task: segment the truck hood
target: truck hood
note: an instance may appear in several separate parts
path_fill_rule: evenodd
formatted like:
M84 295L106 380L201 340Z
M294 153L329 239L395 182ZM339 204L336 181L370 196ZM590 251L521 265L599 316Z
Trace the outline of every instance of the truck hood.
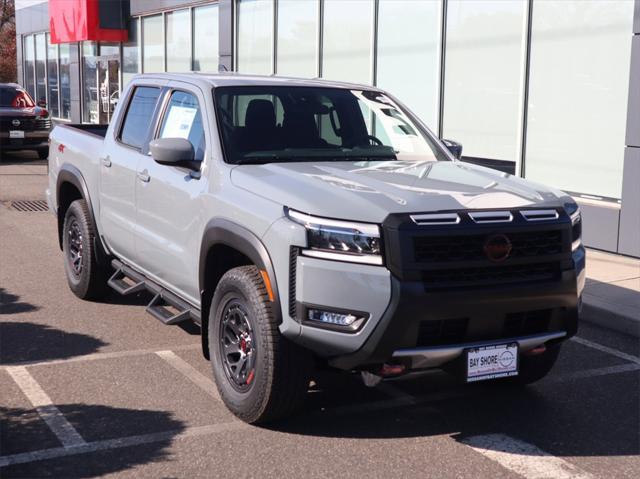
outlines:
M436 161L417 162L412 161L367 162L273 163L262 165L239 165L232 170L231 177L233 184L270 200L300 211L318 216L381 223L389 213L410 213L472 209L490 209L550 206L560 206L572 199L559 191L498 171L462 162Z

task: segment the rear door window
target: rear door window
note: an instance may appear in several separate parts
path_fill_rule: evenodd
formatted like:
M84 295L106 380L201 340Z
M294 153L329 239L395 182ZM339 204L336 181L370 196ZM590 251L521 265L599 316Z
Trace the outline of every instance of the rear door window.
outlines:
M188 140L192 144L195 154L195 161L203 161L206 144L201 111L198 101L195 96L191 93L180 91L174 91L171 96L163 121L160 131L159 138L183 138Z
M154 87L136 87L129 104L123 124L120 136L120 141L125 144L135 148L141 149L147 140L154 113L161 90Z

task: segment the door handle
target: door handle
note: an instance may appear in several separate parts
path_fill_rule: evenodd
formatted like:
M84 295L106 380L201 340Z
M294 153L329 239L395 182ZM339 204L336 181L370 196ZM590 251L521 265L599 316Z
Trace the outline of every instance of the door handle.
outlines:
M106 156L101 159L103 166L107 167L111 167L112 163L109 156Z
M141 172L139 172L137 173L137 177L143 182L149 182L150 180L150 176L147 169L146 169Z

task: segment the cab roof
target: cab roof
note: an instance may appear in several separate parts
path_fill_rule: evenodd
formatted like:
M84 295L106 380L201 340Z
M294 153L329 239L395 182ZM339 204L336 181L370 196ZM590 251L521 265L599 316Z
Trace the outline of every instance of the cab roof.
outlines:
M282 76L250 75L233 72L215 73L209 73L191 72L189 73L153 73L137 75L133 78L138 79L150 78L183 81L190 83L207 83L214 87L229 86L308 86L338 88L362 90L379 90L378 88L368 85L328 80L315 78L309 79Z

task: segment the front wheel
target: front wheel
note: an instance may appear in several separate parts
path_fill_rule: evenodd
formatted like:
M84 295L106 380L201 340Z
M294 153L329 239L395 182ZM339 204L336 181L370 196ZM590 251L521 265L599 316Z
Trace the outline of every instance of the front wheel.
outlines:
M259 270L254 266L242 266L230 270L221 278L213 297L208 326L209 347L214 377L222 399L230 411L247 423L266 423L291 415L302 403L309 384L310 364L309 353L281 336L269 296Z
M107 271L99 264L94 240L96 236L96 230L91 217L88 206L85 200L81 199L72 202L65 214L63 226L63 251L65 259L65 271L70 289L81 299L98 299L106 293Z

